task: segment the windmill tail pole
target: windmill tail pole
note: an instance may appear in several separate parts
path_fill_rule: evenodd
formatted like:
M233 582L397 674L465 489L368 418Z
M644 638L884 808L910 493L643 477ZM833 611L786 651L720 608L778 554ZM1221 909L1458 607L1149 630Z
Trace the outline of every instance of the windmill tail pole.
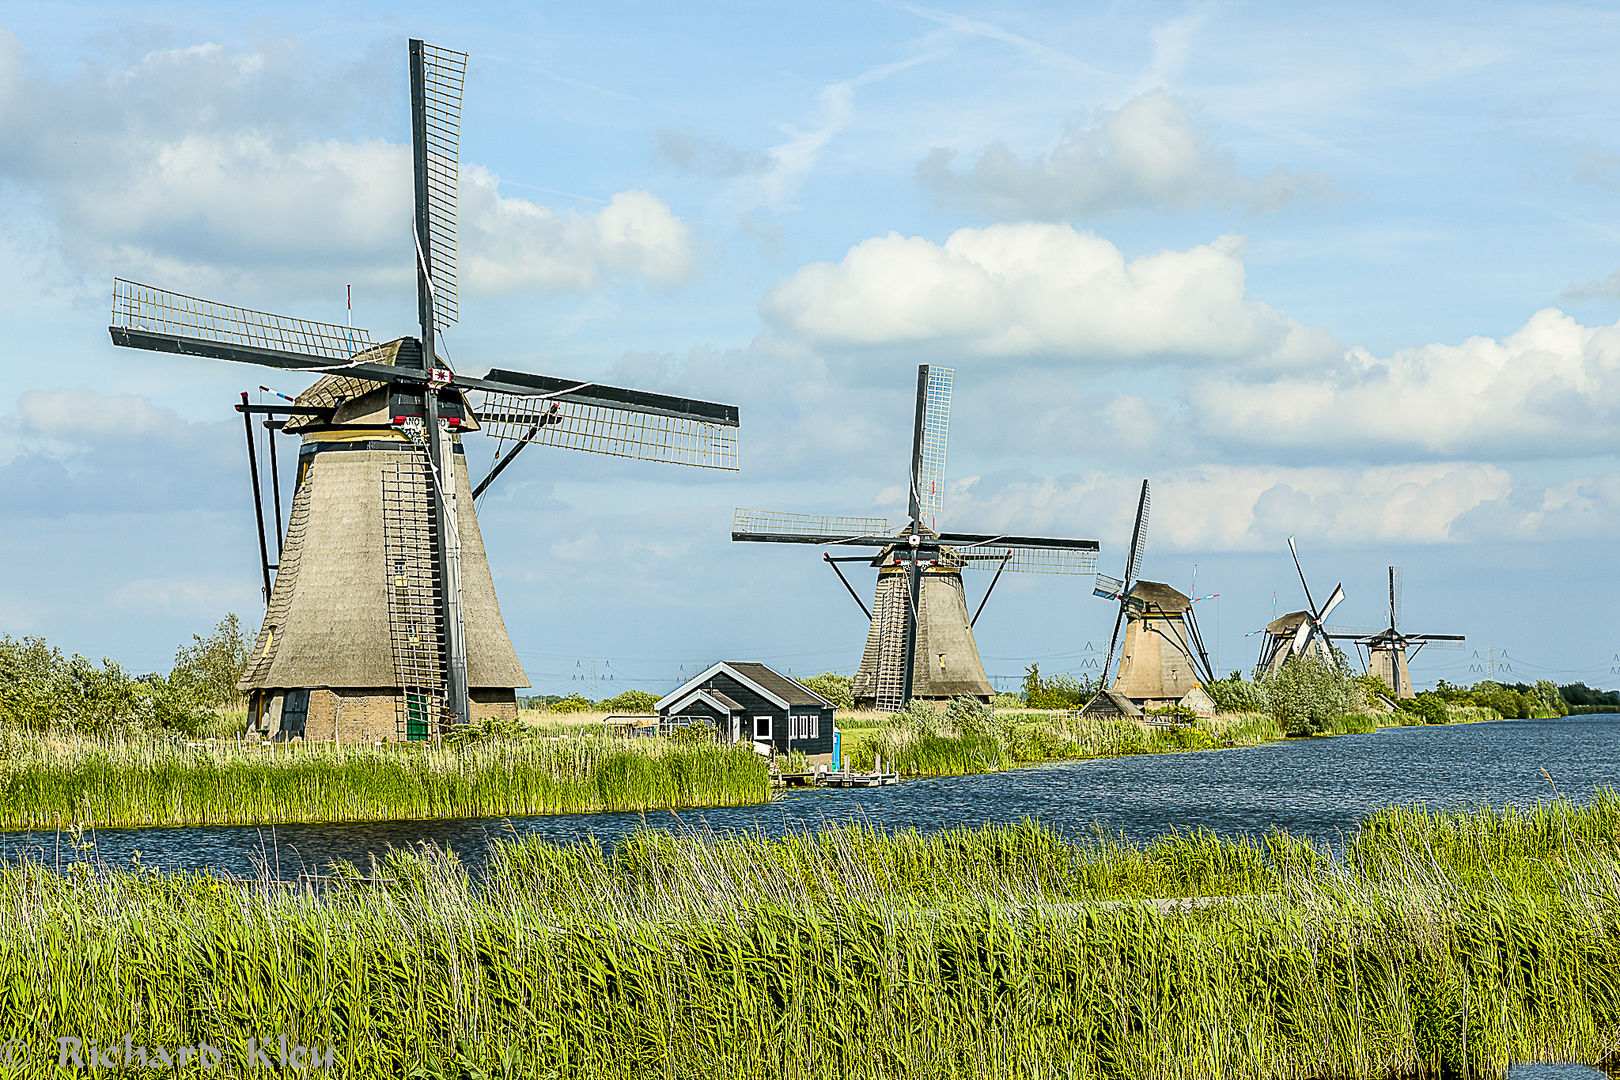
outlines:
M987 604L989 599L1001 577L1011 556L1010 550L998 566L997 571L980 604L970 621L969 628L972 629Z
M1110 671L1115 650L1117 645L1120 627L1125 615L1125 602L1122 598L1116 617L1116 621L1110 641L1110 645L1101 674L1103 689L1107 689Z
M830 555L824 552L824 559L832 568L869 621L873 618L872 613L869 611L835 561Z
M268 607L272 589L262 502L262 493L257 462L251 416L248 410L249 396L247 392L241 392L241 410L244 420L255 508L255 515L261 559L265 603Z

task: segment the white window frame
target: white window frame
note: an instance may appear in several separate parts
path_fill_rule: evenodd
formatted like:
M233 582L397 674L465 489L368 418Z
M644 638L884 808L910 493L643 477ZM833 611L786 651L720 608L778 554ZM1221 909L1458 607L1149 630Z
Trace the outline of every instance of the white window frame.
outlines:
M752 720L753 730L753 741L771 741L773 736L772 729L772 717L768 715L755 715ZM760 730L761 720L764 724L764 732Z

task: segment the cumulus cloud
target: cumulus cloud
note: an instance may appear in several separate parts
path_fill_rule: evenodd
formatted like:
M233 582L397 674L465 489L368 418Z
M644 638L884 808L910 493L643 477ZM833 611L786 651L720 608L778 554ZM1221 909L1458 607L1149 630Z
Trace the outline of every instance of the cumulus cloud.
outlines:
M1372 542L1437 543L1450 542L1458 519L1482 506L1510 495L1512 476L1498 467L1477 463L1455 462L1396 466L1363 470L1329 467L1234 466L1213 464L1162 472L1152 477L1153 509L1151 528L1153 546L1174 550L1231 551L1271 549L1290 534L1327 543L1355 545ZM1096 475L1077 480L1014 477L986 478L953 490L947 513L953 527L1096 537L1115 549L1127 540L1140 479L1134 476Z
M364 62L352 72L332 74L285 42L270 42L240 53L209 44L88 65L69 80L56 80L28 63L15 37L0 28L0 177L37 196L48 210L65 253L82 268L155 280L183 291L330 288L333 281L406 288L413 279L410 227L412 189L408 147L378 139L351 139L322 134L399 90ZM695 261L690 229L663 202L642 191L620 192L598 214L561 213L529 200L504 197L492 172L464 164L461 193L463 285L467 292L593 289L617 274L668 288L688 278Z
M1215 145L1206 126L1193 122L1178 99L1156 88L1113 110L1100 110L1088 125L1071 124L1051 149L1022 159L1002 141L989 146L965 171L955 168L955 151L937 148L917 166L917 180L946 203L1004 218L1072 219L1104 216L1135 208L1185 210L1207 205L1238 205L1255 214L1280 211L1304 199L1336 197L1332 182L1318 173L1277 170L1258 179L1240 175L1229 156Z
M1498 460L1507 457L1575 456L1620 450L1620 326L1586 327L1554 308L1535 313L1518 331L1499 340L1476 336L1456 345L1430 344L1379 358L1357 347L1325 371L1257 382L1231 377L1196 381L1189 390L1198 407L1192 414L1201 431L1226 443L1278 449L1294 447L1307 454L1349 454L1363 459L1466 456Z
M498 179L485 170L473 169L464 177L460 207L463 233L462 278L471 290L501 294L532 290L585 290L600 287L605 276L615 273L638 277L659 288L672 288L690 279L697 255L689 227L660 200L644 191L619 192L597 213L562 213L526 200L502 198L497 191Z
M21 452L0 466L0 501L17 514L47 517L220 508L241 505L242 469L239 426L233 429L228 422L192 423L136 394L105 395L85 386L73 390L31 391L21 396L15 413L0 420Z
M1331 357L1338 348L1328 331L1303 325L1246 294L1242 239L1230 236L1186 251L1163 251L1127 261L1117 247L1094 234L1065 225L1028 223L958 229L943 245L896 233L864 240L837 262L808 264L773 287L761 302L762 314L776 330L821 345L865 347L947 342L968 355L990 357L1059 357L1099 363L1123 359L1222 358L1260 367L1284 368Z

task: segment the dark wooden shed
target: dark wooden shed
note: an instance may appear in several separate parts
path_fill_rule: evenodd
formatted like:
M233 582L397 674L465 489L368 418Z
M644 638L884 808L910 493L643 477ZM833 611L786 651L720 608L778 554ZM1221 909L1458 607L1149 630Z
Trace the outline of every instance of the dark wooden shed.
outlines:
M800 752L830 764L834 749L833 704L796 681L760 663L744 662L718 662L659 701L655 706L662 728L706 721L714 725L719 741L751 743L763 751Z

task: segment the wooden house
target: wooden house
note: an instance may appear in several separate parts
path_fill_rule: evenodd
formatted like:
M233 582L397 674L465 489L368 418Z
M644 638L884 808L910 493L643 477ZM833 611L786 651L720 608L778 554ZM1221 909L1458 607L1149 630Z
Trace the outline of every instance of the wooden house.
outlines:
M833 704L799 683L757 662L720 662L710 667L656 703L661 728L704 722L714 725L719 742L750 743L764 753L803 752L815 763L831 765L834 753Z

